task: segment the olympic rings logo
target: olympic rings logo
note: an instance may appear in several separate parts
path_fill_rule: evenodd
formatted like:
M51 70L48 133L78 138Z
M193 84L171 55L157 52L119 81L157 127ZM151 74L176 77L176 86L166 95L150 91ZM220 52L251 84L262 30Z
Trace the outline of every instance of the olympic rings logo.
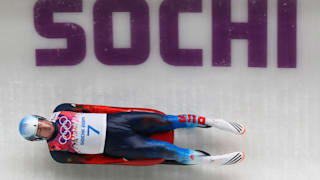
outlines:
M72 127L72 123L71 122L66 116L61 116L63 117L60 117L58 121L60 125L61 125L60 130L59 129L61 135L59 139L59 143L62 145L66 144L67 142L71 137L71 131L70 131Z

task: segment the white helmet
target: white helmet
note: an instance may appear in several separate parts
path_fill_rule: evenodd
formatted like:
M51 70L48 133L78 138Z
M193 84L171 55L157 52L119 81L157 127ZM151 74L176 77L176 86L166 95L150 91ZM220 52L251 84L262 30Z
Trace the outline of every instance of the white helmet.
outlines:
M26 140L35 141L44 140L45 138L37 136L38 124L39 119L46 119L42 117L37 115L30 115L32 116L27 116L22 119L20 123L19 128L20 133Z

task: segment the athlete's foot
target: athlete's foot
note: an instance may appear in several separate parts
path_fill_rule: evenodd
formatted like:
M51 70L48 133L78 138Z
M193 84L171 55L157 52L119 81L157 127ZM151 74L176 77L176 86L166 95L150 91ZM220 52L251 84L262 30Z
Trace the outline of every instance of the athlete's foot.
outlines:
M246 131L246 127L244 125L234 122L229 122L222 119L207 119L206 122L206 126L213 127L226 131L231 132L235 134L240 135L244 134Z
M238 163L242 161L245 157L244 153L242 152L232 152L234 153L224 154L225 155L210 156L204 157L210 159L212 165L217 166L230 165Z
M230 165L238 163L245 158L245 156L243 152L235 152L227 154L212 156L208 154L210 153L202 153L201 151L197 151L192 155L191 154L190 159L189 160L181 162L184 164L209 164L215 166L219 166Z

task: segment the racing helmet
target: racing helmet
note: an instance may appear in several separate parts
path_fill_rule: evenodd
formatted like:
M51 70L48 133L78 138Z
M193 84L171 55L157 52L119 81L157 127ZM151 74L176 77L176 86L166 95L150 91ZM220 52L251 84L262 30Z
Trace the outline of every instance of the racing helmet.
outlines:
M44 139L46 138L37 136L37 132L38 128L39 119L43 120L47 120L45 118L37 115L29 115L31 116L27 116L22 119L19 125L19 131L20 133L26 140L33 141L46 140Z

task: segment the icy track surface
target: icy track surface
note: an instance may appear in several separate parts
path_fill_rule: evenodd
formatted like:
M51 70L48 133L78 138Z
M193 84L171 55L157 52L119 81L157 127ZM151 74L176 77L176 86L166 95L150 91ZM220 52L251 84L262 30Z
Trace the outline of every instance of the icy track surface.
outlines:
M33 6L36 0L1 0L0 5L0 85L0 128L0 173L2 179L15 180L88 180L112 179L127 180L176 180L180 179L195 180L283 180L320 179L320 145L319 141L320 133L320 63L319 59L320 25L320 0L298 0L297 29L297 68L277 68L277 0L268 0L268 68L249 68L247 64L248 60L248 42L244 40L232 40L232 67L211 67L212 49L211 36L211 1L203 0L202 13L183 13L179 15L179 47L184 48L192 48L203 49L203 67L179 67L168 65L162 60L159 50L159 12L160 0L148 0L150 15L150 55L145 63L135 66L110 66L100 63L94 54L92 8L94 1L83 0L83 13L58 13L54 15L55 22L73 22L82 26L86 34L86 57L80 64L74 66L40 67L35 66L35 49L66 47L66 39L47 39L38 35L34 28L33 19ZM194 113L213 118L220 118L247 124L247 133L243 136L237 136L214 129L175 130L175 142L179 146L205 150L213 154L221 154L237 151L246 152L246 159L240 164L216 169L209 166L173 166L159 165L148 167L138 167L103 165L74 165L58 164L51 159L45 142L27 142L18 134L18 123L24 115L37 114L48 117L55 106L63 102L153 108L171 114ZM124 47L129 46L129 15L125 13L115 13L115 46ZM237 1L232 0L233 21L247 21L246 0Z

